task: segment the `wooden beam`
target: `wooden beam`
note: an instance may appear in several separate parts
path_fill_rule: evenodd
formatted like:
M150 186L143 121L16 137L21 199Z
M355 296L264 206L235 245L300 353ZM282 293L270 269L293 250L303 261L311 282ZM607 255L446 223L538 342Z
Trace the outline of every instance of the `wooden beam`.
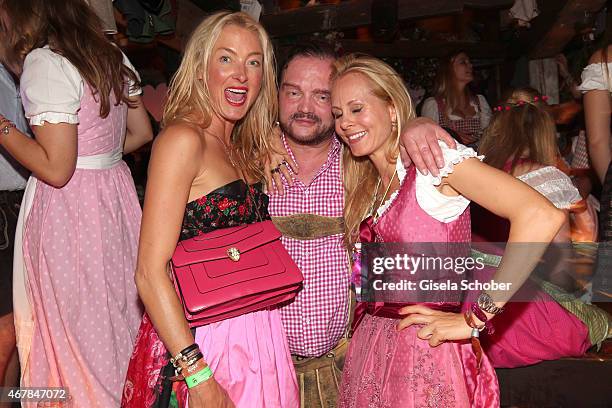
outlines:
M531 27L520 29L518 38L511 43L510 52L512 56L516 57L531 53L536 47L536 46L551 28L554 24L565 5L569 0L555 0L553 1L539 1L540 13L535 19L531 21Z
M585 17L585 13L595 13L605 6L607 0L569 0L558 14L558 17L554 24L536 45L530 54L530 58L543 58L552 57L561 52L567 43L572 40L576 32L575 26L577 22L583 22Z
M333 30L342 30L369 25L371 21L371 11L373 0L351 0L333 4L324 4L283 11L277 13L263 15L260 20L272 37L279 37ZM512 0L398 0L398 20L407 20L461 13L465 7L494 9L511 5Z
M322 5L306 7L279 12L279 13L263 15L260 20L263 25L272 37L278 37L348 28L370 24L370 13L372 0L354 0L337 4Z
M406 20L415 19L462 13L464 6L464 0L400 0L398 3L398 20Z
M390 44L382 43L377 43L354 40L342 40L341 42L344 52L363 52L378 57L413 58L427 57L430 58L442 57L457 49L465 50L469 54L471 58L495 58L503 59L506 53L504 46L498 43L490 42L480 42L476 43L472 42L426 41L415 41L401 40Z
M493 9L497 9L510 8L514 4L515 0L465 0L464 3L465 7L470 8Z

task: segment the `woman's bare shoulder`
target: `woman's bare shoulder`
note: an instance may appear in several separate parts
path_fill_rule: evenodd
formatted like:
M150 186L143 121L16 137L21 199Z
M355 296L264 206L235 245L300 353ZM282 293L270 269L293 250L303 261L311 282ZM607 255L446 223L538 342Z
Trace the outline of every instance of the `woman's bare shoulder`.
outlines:
M603 52L605 51L603 48L598 50L594 53L592 55L589 61L589 64L600 63L608 62L612 62L612 45L607 46L607 52Z
M171 124L165 127L160 134L156 137L154 145L154 150L160 150L184 154L190 156L201 154L204 144L204 139L201 135L200 129L195 125L184 122L180 122Z

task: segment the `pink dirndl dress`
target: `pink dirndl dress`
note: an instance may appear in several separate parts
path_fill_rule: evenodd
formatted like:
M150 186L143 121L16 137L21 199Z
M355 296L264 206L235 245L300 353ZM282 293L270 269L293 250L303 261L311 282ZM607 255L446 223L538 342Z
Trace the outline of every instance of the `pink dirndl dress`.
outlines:
M141 215L141 211L131 174L122 156L128 106L124 103L115 105L112 97L109 114L105 119L99 116L100 104L87 84L83 83L78 115L77 143L78 147L76 169L66 185L56 188L32 176L28 182L21 211L15 259L16 292L20 300L16 308L16 325L22 374L21 387L65 387L72 402L69 407L107 408L119 405L123 382L142 312L134 280ZM32 84L31 68L27 63L22 78L22 98L27 112L35 110L31 105L40 102L41 97L33 98L30 92L39 92L50 98L60 98L50 91L62 76L50 65L45 79L54 83ZM45 49L36 49L26 59L37 58L37 64L44 64L45 57L68 70L70 65L64 58ZM24 406L36 406L36 402L24 402ZM65 122L70 115L66 114L59 122Z
M435 348L429 346L428 342L417 337L417 333L422 326L414 325L399 332L394 328L399 320L391 314L384 312L386 308L376 304L360 304L363 314L354 318L361 321L353 335L346 358L341 386L339 406L345 408L374 407L378 408L455 407L479 407L488 408L500 405L498 382L494 369L487 358L483 356L479 372L476 357L469 342L446 342ZM470 242L469 210L465 209L456 220L444 223L433 218L419 205L416 192L416 170L412 165L408 170L399 190L389 206L371 228L371 241L408 243L431 242ZM460 302L427 304L441 310L459 311Z

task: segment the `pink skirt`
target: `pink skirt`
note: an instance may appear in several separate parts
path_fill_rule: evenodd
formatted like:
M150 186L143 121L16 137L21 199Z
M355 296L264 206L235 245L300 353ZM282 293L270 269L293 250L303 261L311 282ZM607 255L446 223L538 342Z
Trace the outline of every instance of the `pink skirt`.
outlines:
M278 310L261 310L197 328L195 339L214 374L216 380L227 391L236 408L292 408L299 407L299 395L296 377ZM160 391L161 371L168 361L168 354L157 334L147 314L145 314L131 359L123 394L122 408L143 408L156 407ZM185 382L177 382L174 387L179 408L186 407L188 397Z
M351 340L344 368L340 393L339 407L346 408L395 408L439 407L452 408L479 407L488 408L500 405L499 388L495 372L487 357L483 356L479 372L477 369L477 362L470 343L464 342L447 342L435 348L429 346L428 342L418 338L416 334L422 326L412 326L399 332L394 329L399 320L366 315Z

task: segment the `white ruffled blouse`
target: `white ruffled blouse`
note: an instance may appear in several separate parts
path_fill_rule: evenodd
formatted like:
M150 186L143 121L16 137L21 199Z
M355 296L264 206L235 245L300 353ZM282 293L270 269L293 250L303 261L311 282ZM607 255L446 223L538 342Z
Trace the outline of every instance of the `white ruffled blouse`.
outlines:
M81 98L83 94L84 81L76 67L66 58L50 50L47 46L32 51L26 56L20 81L22 100L24 106L25 116L29 119L30 125L43 125L44 122L78 124L78 114ZM129 96L141 95L142 90L130 80L129 89ZM124 54L123 56L124 64L138 76L137 72Z
M415 180L416 198L419 205L428 215L441 222L448 223L457 219L466 209L470 201L461 195L455 196L448 196L439 192L437 188L441 183L441 179L447 176L453 172L454 166L469 158L477 158L482 161L485 156L480 156L472 149L457 142L457 149L450 148L443 142L439 141L445 164L443 168L439 170L439 176L435 178L432 174L424 175L417 171ZM403 182L407 173L400 158L397 159L396 166L397 174L401 184ZM377 211L377 215L381 216L396 198L399 190L393 193L390 197Z
M470 201L461 195L453 196L448 196L439 192L437 188L441 183L442 179L453 172L454 166L469 158L476 158L482 161L485 157L477 154L473 149L457 143L457 149L450 148L443 142L439 141L445 164L437 177L430 174L424 175L417 171L415 180L416 198L419 205L428 215L441 222L448 223L457 219L466 209ZM571 205L581 200L581 196L568 176L555 167L551 166L546 166L516 177L530 186L544 196L559 209L569 209ZM400 190L393 192L390 197L377 211L377 215L381 216L393 202ZM397 175L402 185L407 172L400 158L398 158L396 165Z
M471 106L475 109L476 113L480 116L481 129L486 129L491 121L492 113L491 108L483 95L477 95L479 101L480 109L474 101L470 101ZM439 114L438 105L434 97L429 97L424 102L421 111L421 116L430 118L438 123L439 121ZM447 112L448 118L455 121L464 119L456 115Z
M569 177L564 173L555 167L551 166L547 166L519 176L518 179L529 185L549 200L554 205L560 209L569 209L575 203L581 200L581 196Z
M582 82L578 89L584 93L593 90L607 90L612 92L612 61L607 64L607 73L603 63L596 63L590 64L584 68L581 76Z

